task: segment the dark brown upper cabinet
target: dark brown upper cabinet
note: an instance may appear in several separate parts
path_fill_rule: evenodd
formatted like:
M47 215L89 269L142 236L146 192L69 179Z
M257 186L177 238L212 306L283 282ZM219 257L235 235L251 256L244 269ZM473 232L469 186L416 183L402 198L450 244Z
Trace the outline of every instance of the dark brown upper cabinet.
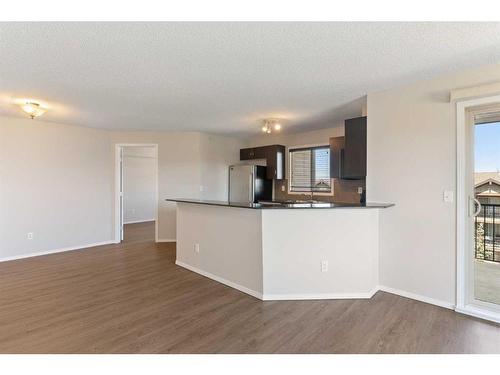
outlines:
M266 158L265 149L262 147L256 147L254 148L249 148L241 149L240 152L240 160L249 160L260 159L264 159Z
M273 145L271 146L267 146L265 153L266 153L267 177L269 179L276 179L280 180L285 178L285 146L279 145Z
M333 137L329 139L330 149L330 178L343 178L343 165L345 141L345 137Z
M266 159L266 177L269 179L285 179L285 146L281 145L270 145L268 146L240 149L240 160Z
M343 179L362 179L366 177L367 155L367 117L360 117L351 119L345 121L345 140L343 170Z
M354 180L359 179L363 179L366 177L367 151L367 117L352 118L354 119L345 120L345 137L336 137L330 138L330 173L332 178L350 179Z

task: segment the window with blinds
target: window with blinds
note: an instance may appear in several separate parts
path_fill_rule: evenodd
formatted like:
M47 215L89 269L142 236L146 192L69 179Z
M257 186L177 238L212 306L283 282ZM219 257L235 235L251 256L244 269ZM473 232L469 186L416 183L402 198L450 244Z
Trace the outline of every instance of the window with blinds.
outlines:
M295 149L290 150L290 191L297 192L331 192L330 165L330 153L329 146L314 147Z

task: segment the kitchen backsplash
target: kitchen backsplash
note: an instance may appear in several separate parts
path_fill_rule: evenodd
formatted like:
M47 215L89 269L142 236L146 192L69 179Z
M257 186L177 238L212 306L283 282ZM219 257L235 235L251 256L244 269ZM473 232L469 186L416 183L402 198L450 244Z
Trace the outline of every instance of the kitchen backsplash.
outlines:
M314 195L314 199L319 201L343 203L359 203L360 199L360 195L358 192L358 187L365 189L365 180L349 180L333 179L334 185L334 195ZM310 194L298 195L300 194L288 194L287 192L288 180L284 179L282 180L274 180L274 200L287 200L310 199ZM283 186L285 191L281 191Z

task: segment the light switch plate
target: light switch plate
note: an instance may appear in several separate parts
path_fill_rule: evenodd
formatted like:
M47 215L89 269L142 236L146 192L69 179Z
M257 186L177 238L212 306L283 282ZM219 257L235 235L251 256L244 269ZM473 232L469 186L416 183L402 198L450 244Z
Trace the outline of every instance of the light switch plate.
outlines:
M445 190L443 193L443 201L447 203L452 203L454 199L454 192L450 190Z
M328 272L328 262L327 260L323 260L322 262L321 260L321 272Z

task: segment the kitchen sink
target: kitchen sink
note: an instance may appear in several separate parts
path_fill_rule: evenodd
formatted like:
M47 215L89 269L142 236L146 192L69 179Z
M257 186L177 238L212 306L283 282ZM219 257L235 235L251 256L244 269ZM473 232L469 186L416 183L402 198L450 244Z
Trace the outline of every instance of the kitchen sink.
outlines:
M287 200L283 201L259 201L259 204L264 205L274 205L293 204L312 204L323 203L323 202L315 200Z
M262 205L274 206L278 206L283 204L284 202L265 201L259 201L258 203Z
M311 204L318 203L322 203L321 201L313 200L287 200L283 202L287 204L299 204L306 203Z

